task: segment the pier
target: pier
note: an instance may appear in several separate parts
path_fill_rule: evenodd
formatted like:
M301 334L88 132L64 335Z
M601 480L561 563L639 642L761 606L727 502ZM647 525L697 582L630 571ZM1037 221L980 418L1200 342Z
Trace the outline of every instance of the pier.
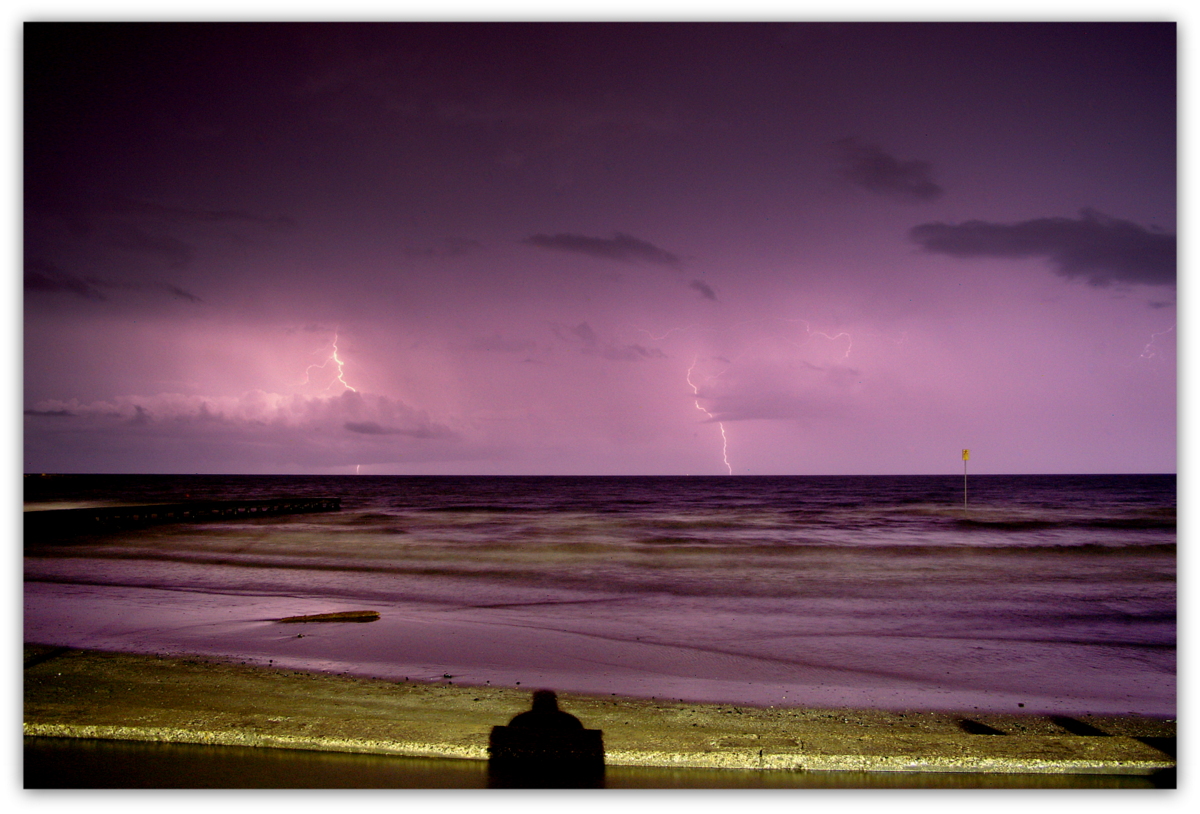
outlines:
M179 523L215 522L292 514L337 511L341 510L341 498L331 497L305 498L294 497L272 499L191 501L182 503L133 505L124 506L31 511L23 513L26 539L33 535L51 535L99 533L153 525Z

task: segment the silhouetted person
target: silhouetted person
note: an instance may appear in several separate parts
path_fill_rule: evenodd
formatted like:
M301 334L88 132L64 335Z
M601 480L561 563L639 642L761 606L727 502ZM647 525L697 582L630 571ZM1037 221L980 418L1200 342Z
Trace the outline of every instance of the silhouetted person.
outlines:
M532 708L513 717L507 726L493 726L489 741L489 785L494 788L598 788L603 786L604 766L602 731L585 729L578 718L559 709L556 694L548 690L540 690L533 693Z
M556 693L549 690L538 690L533 693L531 710L520 713L510 720L508 727L564 730L582 730L583 726L578 718L559 709Z

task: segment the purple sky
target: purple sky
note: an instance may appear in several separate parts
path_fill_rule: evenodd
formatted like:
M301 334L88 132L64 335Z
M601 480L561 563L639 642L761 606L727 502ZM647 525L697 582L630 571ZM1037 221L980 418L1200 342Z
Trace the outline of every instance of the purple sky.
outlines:
M26 471L544 474L903 474L960 472L963 446L976 473L1173 472L1176 466L1176 32L1174 24L812 24L27 26L24 32L24 463Z

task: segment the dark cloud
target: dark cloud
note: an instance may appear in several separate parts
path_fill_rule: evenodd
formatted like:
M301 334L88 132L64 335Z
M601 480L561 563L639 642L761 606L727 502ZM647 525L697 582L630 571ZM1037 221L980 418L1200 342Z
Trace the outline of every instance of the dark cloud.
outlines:
M190 255L192 246L167 235L165 230L214 225L252 226L277 231L291 230L297 226L295 219L285 215L262 215L251 211L227 209L204 209L172 206L117 196L110 196L98 200L78 195L45 195L35 190L26 197L25 208L27 221L38 219L63 222L76 237L90 238L100 244L120 248L155 252L172 256Z
M24 263L24 290L34 292L63 293L73 294L87 300L102 301L106 299L93 283L73 275L60 269L48 262L31 258Z
M944 190L932 180L932 164L921 160L902 161L885 152L877 146L860 144L848 137L837 142L833 145L838 152L840 174L846 179L863 188L873 192L899 198L920 201L932 201L942 196Z
M24 410L25 415L35 417L73 417L85 422L108 424L113 419L126 426L149 428L169 426L183 431L187 427L206 427L218 432L245 433L244 438L269 433L271 428L294 428L317 436L328 437L332 429L339 427L357 435L393 435L419 439L453 439L458 437L452 429L404 403L381 395L359 393L348 390L337 396L299 397L252 391L235 398L162 394L151 397L130 396L89 403L53 400L41 401Z
M130 223L118 222L109 222L94 234L95 241L102 246L154 256L174 267L179 268L188 265L194 253L193 247L188 243L169 235L151 231Z
M187 300L191 302L203 302L202 299L173 284L164 284L166 290L178 298Z
M251 391L234 398L166 393L153 396L122 396L103 401L43 400L26 407L27 450L43 451L67 445L59 460L59 471L71 471L72 463L112 449L137 451L140 464L116 463L120 471L178 471L178 456L189 449L211 471L251 471L265 459L272 462L315 465L332 459L339 464L428 460L468 455L456 432L423 411L385 396L347 391L339 395L310 397Z
M1150 230L1131 222L1112 218L1090 209L1083 209L1079 218L1043 218L1008 224L969 221L959 224L932 223L919 225L910 230L909 236L926 251L959 257L1046 258L1055 266L1056 273L1067 278L1086 277L1090 284L1100 286L1116 282L1155 285L1174 285L1176 281L1176 235Z
M397 431L393 428L385 428L376 422L345 422L343 426L349 431L364 434L380 435L385 434L391 434Z
M697 291L707 299L715 301L717 297L714 290L710 286L699 280L693 280L689 285L689 287Z
M472 350L487 352L518 353L528 353L536 349L536 344L530 340L504 339L497 334L487 337L477 337L471 340L468 347Z
M109 299L99 290L152 291L164 291L176 298L198 303L203 302L201 298L176 285L168 283L143 283L115 282L94 277L79 277L63 270L51 263L34 258L26 261L24 269L24 290L31 292L61 293L74 295L91 301L105 301Z
M612 344L606 345L599 349L599 355L603 358L616 361L637 361L656 358L667 358L665 353L659 348L649 348L636 343L625 345L616 345Z
M259 225L275 229L290 229L296 225L295 220L287 216L265 216L243 210L217 210L167 206L144 201L125 198L115 198L108 209L117 213L152 216L167 221L181 223L246 223Z
M616 233L609 239L561 233L553 235L536 234L522 242L548 249L579 253L594 257L629 262L638 261L673 267L677 267L682 263L681 258L650 243L622 233Z
M613 361L641 361L646 359L667 358L666 354L659 348L650 348L637 343L621 344L603 340L587 322L571 327L553 325L552 330L559 339L577 347L585 355L594 356Z
M286 229L295 224L290 218L262 216L249 211L168 206L117 196L99 196L96 200L80 195L39 196L29 195L25 207L25 245L28 258L25 273L25 290L73 294L86 300L107 300L113 291L136 291L163 294L193 303L203 302L202 298L178 285L157 280L160 275L178 275L182 269L194 269L196 258L215 245L220 250L251 244L254 234ZM86 270L86 275L63 270L59 264Z
M75 417L76 414L65 409L49 410L26 409L23 415L38 417Z
M577 337L587 345L595 345L598 340L597 335L590 325L585 322L578 325L573 328L569 329L571 333Z
M436 426L422 426L412 429L389 426L385 426L373 421L356 422L348 421L343 426L347 431L365 435L399 435L417 438L451 438L454 434L447 429Z

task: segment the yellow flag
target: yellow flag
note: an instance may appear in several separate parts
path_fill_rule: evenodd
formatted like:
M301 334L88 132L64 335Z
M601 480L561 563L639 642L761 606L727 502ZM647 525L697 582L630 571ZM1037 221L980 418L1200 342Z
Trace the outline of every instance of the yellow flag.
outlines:
M962 452L962 459L965 461L969 460L969 449L963 449Z

